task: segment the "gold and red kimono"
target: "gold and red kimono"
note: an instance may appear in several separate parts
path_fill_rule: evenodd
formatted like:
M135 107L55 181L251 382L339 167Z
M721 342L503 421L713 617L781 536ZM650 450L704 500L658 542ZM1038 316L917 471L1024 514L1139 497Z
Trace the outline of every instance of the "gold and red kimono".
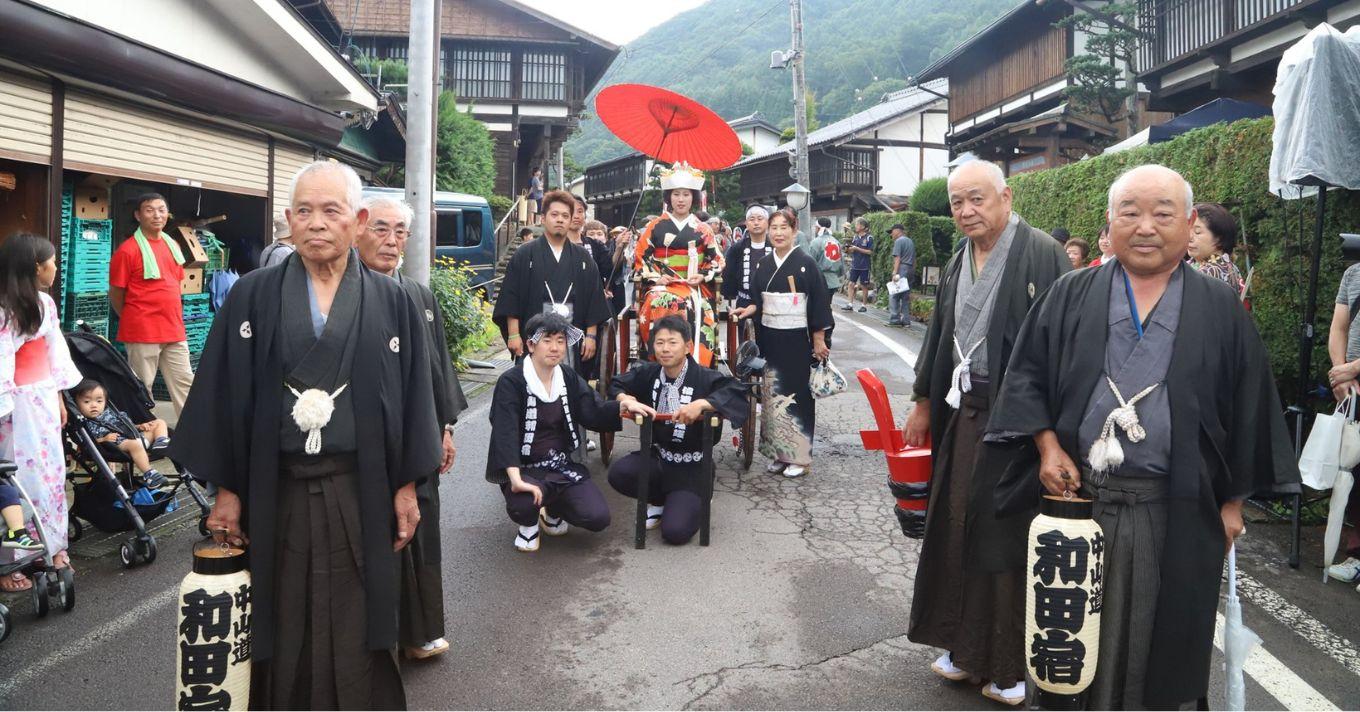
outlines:
M692 324L695 334L694 360L707 367L713 367L717 338L716 319L712 304L715 293L714 279L722 272L723 258L718 241L707 224L702 223L692 214L677 222L668 212L648 224L637 243L633 270L640 275L648 286L639 303L639 333L644 345L648 341L651 323L669 314L681 314ZM691 285L687 280L693 274L704 280L698 285ZM675 280L665 285L655 282L664 275Z

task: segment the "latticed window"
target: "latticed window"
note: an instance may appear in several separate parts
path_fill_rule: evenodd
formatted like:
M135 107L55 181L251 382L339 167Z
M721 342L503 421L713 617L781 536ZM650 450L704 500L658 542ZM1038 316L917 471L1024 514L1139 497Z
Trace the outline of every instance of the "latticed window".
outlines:
M564 54L555 52L527 52L523 54L523 98L529 100L540 100L559 101L564 100L566 89L566 62Z
M451 89L461 98L511 98L513 90L512 67L512 56L508 49L453 48L447 78Z

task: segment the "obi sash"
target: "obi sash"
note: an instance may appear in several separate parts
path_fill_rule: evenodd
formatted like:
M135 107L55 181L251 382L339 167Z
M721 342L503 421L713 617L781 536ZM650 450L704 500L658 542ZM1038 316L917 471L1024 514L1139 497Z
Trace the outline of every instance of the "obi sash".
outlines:
M15 370L14 381L16 386L22 386L40 382L49 379L51 375L48 340L40 337L27 342L18 348L15 354Z
M763 304L761 322L764 327L775 329L804 329L808 328L807 307L807 295L803 293L782 293L762 292Z

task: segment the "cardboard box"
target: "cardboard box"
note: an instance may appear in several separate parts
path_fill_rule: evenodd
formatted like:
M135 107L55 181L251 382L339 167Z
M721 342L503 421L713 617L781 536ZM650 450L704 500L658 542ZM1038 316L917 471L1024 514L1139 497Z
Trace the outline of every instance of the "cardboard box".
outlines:
M202 267L184 267L184 277L181 283L181 294L184 295L202 293L204 288L204 271Z
M106 220L110 218L109 195L107 188L92 186L81 185L75 187L73 194L75 215L78 219L89 220Z
M199 267L207 264L209 257L198 239L193 228L187 227L179 227L176 231L168 232L180 246L182 254L185 260L184 267Z

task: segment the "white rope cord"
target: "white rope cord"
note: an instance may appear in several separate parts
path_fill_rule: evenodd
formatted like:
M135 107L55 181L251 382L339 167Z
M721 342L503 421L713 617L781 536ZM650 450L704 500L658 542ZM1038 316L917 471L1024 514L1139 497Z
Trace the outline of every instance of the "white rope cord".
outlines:
M965 354L956 336L953 337L955 349L959 356L960 362L954 369L951 376L951 386L946 397L946 403L951 407L957 410L960 406L962 393L972 391L971 372L971 357L986 340L985 336L973 345Z
M1124 463L1124 453L1118 439L1118 430L1122 429L1131 444L1145 440L1146 430L1141 426L1135 405L1156 389L1160 383L1149 386L1127 401L1111 378L1107 375L1106 382L1120 405L1109 413L1102 428L1101 434L1092 446L1088 456L1092 469L1097 473L1107 473Z

